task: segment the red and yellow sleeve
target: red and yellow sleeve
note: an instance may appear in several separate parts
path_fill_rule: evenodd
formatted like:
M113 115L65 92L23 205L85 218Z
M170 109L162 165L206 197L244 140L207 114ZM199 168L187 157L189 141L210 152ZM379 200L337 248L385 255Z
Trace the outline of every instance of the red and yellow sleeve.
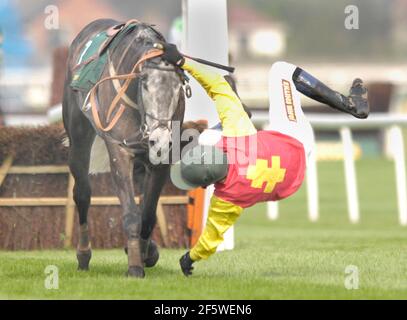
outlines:
M206 225L197 243L190 251L190 256L193 261L197 261L202 259L206 259L215 252L217 247L223 242L223 235L235 222L243 210L243 208L221 199L213 195L211 199Z
M222 124L222 134L227 137L236 137L254 134L257 132L253 124L244 109L239 98L222 75L212 69L206 67L187 58L182 68L189 72L202 86L206 91L212 100L214 100L219 117Z

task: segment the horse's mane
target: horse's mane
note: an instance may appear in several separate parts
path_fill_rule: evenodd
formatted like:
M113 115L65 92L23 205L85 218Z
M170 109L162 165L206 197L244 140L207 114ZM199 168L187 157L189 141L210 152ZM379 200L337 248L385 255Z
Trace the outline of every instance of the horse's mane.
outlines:
M144 53L148 50L153 48L153 44L157 42L164 42L166 41L163 35L150 24L139 22L132 28L128 30L121 41L111 52L112 61L115 63L123 59L122 63L117 68L118 71L124 73L129 72L132 66L142 55ZM135 82L132 82L131 88L135 85ZM122 57L123 52L127 52L126 54ZM127 54L132 51L132 54Z
M155 40L162 41L166 41L164 35L163 37L162 33L155 29L153 25L145 23L141 23L136 27L136 31L135 31L140 38Z

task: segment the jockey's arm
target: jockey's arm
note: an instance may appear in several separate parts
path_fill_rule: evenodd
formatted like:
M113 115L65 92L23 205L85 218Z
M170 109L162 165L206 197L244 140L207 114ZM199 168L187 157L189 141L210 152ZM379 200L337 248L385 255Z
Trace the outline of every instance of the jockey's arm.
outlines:
M221 74L190 59L186 59L182 67L182 68L190 73L200 84L215 103L216 107L222 126L222 135L229 137L233 137L250 135L256 133L256 129L245 111L239 98L228 83Z

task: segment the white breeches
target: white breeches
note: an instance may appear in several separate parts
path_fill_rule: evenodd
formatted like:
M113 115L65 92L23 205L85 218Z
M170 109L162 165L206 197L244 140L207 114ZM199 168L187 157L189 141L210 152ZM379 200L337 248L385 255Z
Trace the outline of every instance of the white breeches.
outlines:
M313 130L301 107L300 94L297 90L292 79L292 76L297 66L284 62L277 62L272 65L269 74L269 99L270 103L269 110L269 126L265 129L276 131L292 137L300 141L303 145L305 150L306 158L314 151L314 135Z

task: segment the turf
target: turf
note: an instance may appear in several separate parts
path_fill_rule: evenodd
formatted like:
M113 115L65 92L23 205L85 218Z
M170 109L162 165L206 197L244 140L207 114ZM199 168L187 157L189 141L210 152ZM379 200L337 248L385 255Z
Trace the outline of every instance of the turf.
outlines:
M129 279L123 276L126 270L126 257L122 250L94 250L90 272L76 272L76 259L74 250L30 252L0 252L0 298L69 299L85 298L106 299L407 299L407 228L398 226L393 164L383 159L366 159L357 162L357 168L361 206L361 223L352 226L348 221L346 206L342 162L319 163L318 167L321 200L320 219L316 224L307 221L305 186L295 196L281 202L279 220L273 222L266 219L265 205L259 205L244 212L235 229L236 249L216 254L209 260L197 263L193 277L185 278L179 270L178 259L185 250L161 250L161 257L157 266L146 270L146 278L142 280ZM45 275L44 270L47 265L56 265L59 269L59 290L47 290L44 286ZM345 288L345 268L349 265L357 266L359 271L359 290L349 290Z

